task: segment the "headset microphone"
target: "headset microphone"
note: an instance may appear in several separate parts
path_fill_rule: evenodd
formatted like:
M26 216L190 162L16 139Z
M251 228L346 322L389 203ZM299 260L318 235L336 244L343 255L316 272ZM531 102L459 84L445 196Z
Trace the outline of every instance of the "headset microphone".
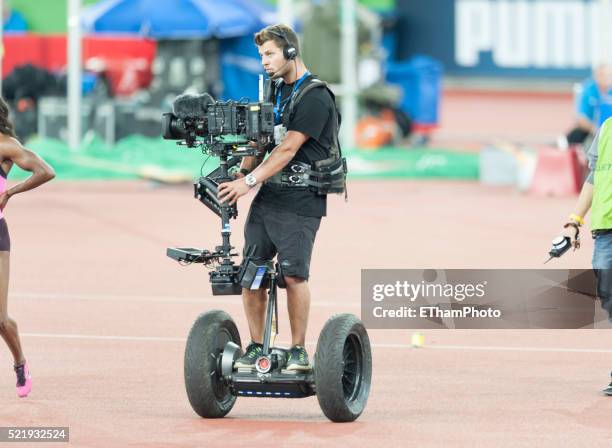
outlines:
M279 69L275 71L270 75L269 74L270 79L272 79L273 80L278 78L280 74L292 60L287 60L285 64Z

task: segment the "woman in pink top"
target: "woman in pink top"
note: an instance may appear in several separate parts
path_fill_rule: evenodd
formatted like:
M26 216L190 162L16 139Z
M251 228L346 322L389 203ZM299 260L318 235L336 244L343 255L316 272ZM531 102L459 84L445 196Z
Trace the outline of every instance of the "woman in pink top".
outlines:
M21 397L27 396L31 390L32 384L29 368L23 353L21 346L16 322L9 317L7 304L8 298L10 239L4 214L8 201L15 195L32 189L56 177L53 169L37 155L22 146L16 138L13 126L8 117L9 111L7 104L0 98L0 334L7 344L14 358L14 368L17 378L17 394ZM7 175L14 164L32 173L30 177L8 189L7 182Z

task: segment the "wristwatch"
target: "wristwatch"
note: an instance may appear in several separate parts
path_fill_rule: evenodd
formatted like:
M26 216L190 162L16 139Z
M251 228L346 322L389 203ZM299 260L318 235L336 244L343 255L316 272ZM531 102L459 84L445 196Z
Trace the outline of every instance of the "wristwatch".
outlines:
M251 173L244 178L247 185L252 188L253 187L257 184L257 180L253 174Z

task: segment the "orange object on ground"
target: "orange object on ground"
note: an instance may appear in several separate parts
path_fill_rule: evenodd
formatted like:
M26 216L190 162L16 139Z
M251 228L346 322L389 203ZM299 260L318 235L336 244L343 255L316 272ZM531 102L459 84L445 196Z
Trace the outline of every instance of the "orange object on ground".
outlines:
M390 143L393 139L393 127L394 123L389 123L389 121L378 117L368 116L359 120L355 128L355 142L358 147L366 149L376 149Z

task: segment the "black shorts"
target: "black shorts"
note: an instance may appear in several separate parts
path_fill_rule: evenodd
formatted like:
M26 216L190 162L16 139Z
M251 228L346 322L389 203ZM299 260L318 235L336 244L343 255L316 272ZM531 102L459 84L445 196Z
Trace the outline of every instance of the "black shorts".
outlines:
M273 208L260 203L252 203L244 229L245 241L245 250L253 245L257 245L254 257L263 260L271 260L277 253L283 275L308 279L311 256L317 231L320 225L321 217L302 216L294 212Z
M0 251L10 251L10 239L8 229L5 218L0 218Z

